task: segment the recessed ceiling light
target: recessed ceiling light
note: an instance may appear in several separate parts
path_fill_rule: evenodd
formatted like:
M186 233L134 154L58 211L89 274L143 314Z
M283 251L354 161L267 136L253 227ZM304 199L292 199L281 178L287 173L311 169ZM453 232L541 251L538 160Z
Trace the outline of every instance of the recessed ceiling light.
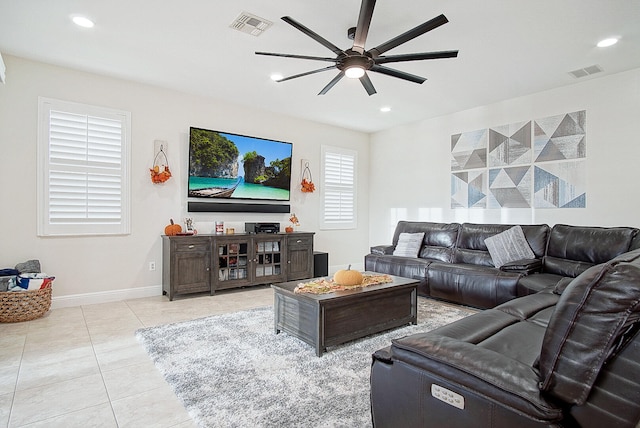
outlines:
M597 44L598 47L608 47L614 45L618 42L618 39L616 38L609 38L599 41Z
M77 25L86 28L91 28L95 25L93 21L86 17L77 15L72 17L72 21Z
M381 107L380 110L382 112L389 112L391 111L391 107L385 106L383 107Z
M270 76L271 80L276 81L276 82L281 80L283 79L283 75L276 73L275 73Z

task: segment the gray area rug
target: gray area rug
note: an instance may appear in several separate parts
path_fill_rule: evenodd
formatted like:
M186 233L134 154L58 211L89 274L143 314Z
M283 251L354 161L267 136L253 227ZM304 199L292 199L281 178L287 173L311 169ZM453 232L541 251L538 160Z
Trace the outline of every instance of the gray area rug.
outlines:
M316 357L313 347L285 333L274 334L272 306L138 330L136 335L194 420L202 427L371 427L369 395L369 380L372 352L389 345L392 339L419 332L425 332L469 315L477 311L419 297L418 325L403 327L331 348L321 357Z

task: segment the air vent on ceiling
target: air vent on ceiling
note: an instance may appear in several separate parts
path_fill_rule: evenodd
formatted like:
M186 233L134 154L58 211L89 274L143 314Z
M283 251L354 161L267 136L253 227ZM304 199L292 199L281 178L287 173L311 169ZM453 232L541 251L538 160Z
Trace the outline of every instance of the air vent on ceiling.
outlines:
M603 69L598 65L594 65L579 69L569 72L570 75L575 78L579 78L598 73L603 71Z
M243 11L230 25L230 27L242 32L256 36L258 36L268 29L273 23L269 21L252 14Z

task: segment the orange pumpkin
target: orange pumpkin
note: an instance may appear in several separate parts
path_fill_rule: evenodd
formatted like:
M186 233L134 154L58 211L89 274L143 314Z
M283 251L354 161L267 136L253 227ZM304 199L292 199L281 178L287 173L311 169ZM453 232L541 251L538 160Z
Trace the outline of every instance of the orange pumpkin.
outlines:
M346 270L338 270L334 275L334 282L340 285L348 286L357 285L361 285L363 281L363 276L360 272L355 270L350 270L351 266L350 264Z
M182 232L182 229L180 225L174 223L173 219L170 219L170 224L165 227L164 231L166 236L174 236Z

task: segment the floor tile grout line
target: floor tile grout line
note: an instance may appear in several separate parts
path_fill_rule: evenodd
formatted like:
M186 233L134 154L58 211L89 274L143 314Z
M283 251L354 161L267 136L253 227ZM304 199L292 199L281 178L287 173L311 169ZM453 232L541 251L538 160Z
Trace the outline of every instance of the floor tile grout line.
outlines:
M83 317L87 330L91 344L94 356L102 381L108 401L110 409L117 427L120 426L116 412L113 406L113 400L110 393L105 380L104 375L104 371L99 361L95 347L94 339L89 328L85 315L84 306L81 306Z

